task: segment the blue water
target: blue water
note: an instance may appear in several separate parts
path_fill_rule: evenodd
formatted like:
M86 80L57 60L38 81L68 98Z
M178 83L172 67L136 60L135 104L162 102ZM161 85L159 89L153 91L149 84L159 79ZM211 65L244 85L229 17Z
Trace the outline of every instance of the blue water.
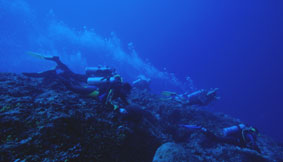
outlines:
M127 81L133 81L139 74L152 78L152 89L156 92L167 90L182 92L195 89L216 87L220 89L221 100L205 108L212 111L226 113L258 128L262 132L282 142L283 88L283 3L279 1L216 1L200 1L178 0L174 1L166 0L118 0L82 0L78 1L56 0L43 1L33 0L0 0L0 72L42 71L50 68L55 65L27 54L27 50L42 53L46 55L59 55L65 63L78 73L83 73L86 66L95 66L99 64L105 64L115 67ZM188 75L193 81L185 81Z

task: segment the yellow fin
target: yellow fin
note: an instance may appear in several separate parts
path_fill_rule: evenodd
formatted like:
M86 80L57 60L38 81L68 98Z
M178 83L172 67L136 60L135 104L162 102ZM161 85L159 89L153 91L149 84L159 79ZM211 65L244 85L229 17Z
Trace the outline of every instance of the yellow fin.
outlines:
M46 57L44 55L34 52L29 51L27 52L26 53L34 57L41 58L39 59L43 59Z
M88 95L92 97L97 97L99 95L99 91L96 90L92 92Z
M114 109L115 110L119 108L119 106L117 105L113 105Z
M177 93L168 91L165 91L161 92L162 95L168 97L172 96L173 95L177 95L175 94Z

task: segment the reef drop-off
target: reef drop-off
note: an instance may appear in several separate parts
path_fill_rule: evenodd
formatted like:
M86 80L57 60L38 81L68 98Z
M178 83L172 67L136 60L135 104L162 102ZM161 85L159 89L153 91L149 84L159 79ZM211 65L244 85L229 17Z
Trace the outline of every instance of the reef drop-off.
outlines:
M81 96L68 90L57 78L30 78L20 74L0 73L0 79L0 141L0 161L62 161L66 162L77 161L115 161L132 162L153 161L157 162L178 159L185 161L228 161L283 161L283 148L267 136L261 134L258 138L257 143L261 152L225 143L207 142L205 135L198 131L190 132L180 127L179 124L193 124L203 126L218 135L224 127L241 123L241 121L230 117L224 114L208 112L196 106L184 106L172 100L163 99L160 95L153 94L149 91L134 88L128 98L130 105L124 108L129 112L123 115L117 110L107 107L92 98Z

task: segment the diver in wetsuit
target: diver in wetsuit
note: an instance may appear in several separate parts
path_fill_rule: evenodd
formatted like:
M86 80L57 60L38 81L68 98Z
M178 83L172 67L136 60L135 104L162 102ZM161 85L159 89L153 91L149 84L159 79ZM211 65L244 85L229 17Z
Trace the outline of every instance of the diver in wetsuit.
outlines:
M46 60L48 60L52 61L56 63L56 65L55 69L49 70L43 72L37 73L22 73L26 76L33 77L40 77L49 78L58 77L63 80L75 82L81 82L85 81L87 77L85 75L77 74L73 73L64 63L63 64L59 58L59 56L44 56L40 55L40 57Z
M190 94L186 94L184 95L187 100L185 103L185 105L194 105L205 106L212 102L213 101L219 98L217 95L218 88L213 88L215 89L206 90L202 89L194 92Z
M46 79L54 80L55 79L59 79L65 85L67 89L84 96L93 97L97 99L106 105L112 105L116 110L119 106L114 104L111 102L116 99L120 98L120 99L124 105L128 105L127 99L126 99L131 89L131 85L127 83L123 83L121 76L114 72L116 71L108 67L102 67L86 69L86 75L76 74L71 71L66 65L61 62L58 56L43 56L39 54L30 52L33 55L39 57L43 59L52 61L57 64L55 69L50 70L38 73L22 73L25 75L31 77L42 77Z
M111 105L116 109L118 108L117 105L113 104L112 101L117 99L120 98L120 99L124 105L128 105L127 97L130 92L132 87L131 86L129 83L124 83L121 81L115 81L113 82L107 81L103 83L98 85L88 85L84 86L71 84L72 83L68 82L64 83L67 88L76 93L78 93L85 96L92 97L96 98L104 104L107 105Z
M243 124L236 125L229 127L223 129L223 135L221 136L217 135L205 128L201 126L193 125L188 125L180 124L180 126L189 130L189 131L193 131L200 130L207 137L206 142L212 142L225 143L238 146L243 147L249 148L261 153L260 149L256 143L258 134L258 132L255 128L251 127L248 127Z
M255 150L260 153L262 153L261 152L257 144L256 145L256 141L258 134L258 133L254 128L250 127L244 127L246 128L239 129L239 131L227 136L217 136L211 132L205 129L203 130L204 134L208 137L209 140L217 142L221 142L239 146L249 148Z

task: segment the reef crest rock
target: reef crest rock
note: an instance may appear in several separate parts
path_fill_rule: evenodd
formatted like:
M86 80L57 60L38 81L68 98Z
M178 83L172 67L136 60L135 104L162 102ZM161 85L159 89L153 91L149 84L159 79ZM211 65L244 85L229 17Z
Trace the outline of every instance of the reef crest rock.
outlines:
M197 162L200 160L198 160L190 154L180 145L175 143L169 142L160 146L157 150L154 156L153 161L154 162Z

